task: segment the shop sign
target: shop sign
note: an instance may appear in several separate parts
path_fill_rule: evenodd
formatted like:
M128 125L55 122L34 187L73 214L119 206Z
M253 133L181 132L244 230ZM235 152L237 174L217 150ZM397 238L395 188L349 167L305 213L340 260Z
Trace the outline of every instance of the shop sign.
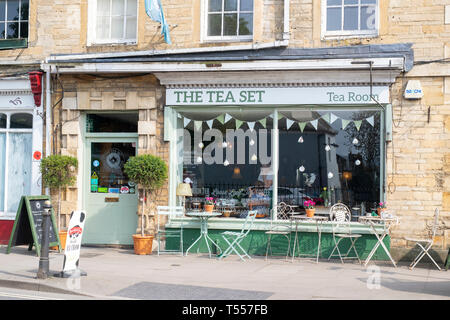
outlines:
M269 105L322 104L364 104L389 103L389 88L385 86L372 87L372 97L370 87L367 86L363 87L307 87L285 88L224 88L166 89L166 96L167 105Z
M63 270L65 272L72 272L78 269L79 260L80 256L81 243L82 235L84 227L86 214L82 211L74 211L71 215L70 221L69 222L68 233L64 251L65 256Z

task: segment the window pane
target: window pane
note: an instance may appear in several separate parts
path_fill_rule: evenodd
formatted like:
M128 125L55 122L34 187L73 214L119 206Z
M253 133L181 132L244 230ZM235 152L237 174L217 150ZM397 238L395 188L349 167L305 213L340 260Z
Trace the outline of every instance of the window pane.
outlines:
M241 0L240 3L240 10L243 11L253 11L253 0Z
M237 11L237 0L224 0L224 11Z
M344 0L344 4L346 5L351 4L358 4L358 0Z
M376 10L375 6L362 6L361 9L361 30L375 30L376 28Z
M99 114L88 114L86 121L86 132L115 132L119 133L124 132L137 132L138 114L136 113L103 113Z
M341 30L341 8L328 8L327 11L327 31L332 31Z
M111 38L114 39L122 39L123 37L124 18L122 17L113 17L111 23Z
M24 113L16 113L18 114L13 114L10 119L10 128L20 129L31 129L33 124L33 116L32 114Z
M358 8L356 7L346 7L344 10L344 30L358 30Z
M4 200L5 186L4 182L5 178L5 163L6 143L6 134L4 133L0 133L0 211L4 211Z
M209 14L208 17L208 36L221 36L221 14Z
M342 4L342 0L327 0L327 4L328 6L335 5L340 5Z
M8 192L7 199L8 199L7 210L9 212L16 212L22 195L30 195L31 191L31 167L32 161L31 157L32 151L32 133L9 133L9 147L8 162L9 162L7 170L8 178L8 184L7 186L8 190L13 190L13 192Z
M0 128L6 128L6 122L7 118L5 114L0 114Z
M237 14L224 14L224 22L223 35L226 36L233 36L237 35Z
M209 12L218 12L222 11L222 0L209 0Z
M129 18L131 17L127 18L126 27L126 33L125 38L128 39L136 39L136 34L137 26L136 24L137 18Z
M5 25L4 23L0 23L0 37L1 39L5 39L6 38L5 29Z
M0 21L4 21L6 16L6 1L4 0L0 0Z
M253 23L253 14L240 14L239 27L239 35L252 35Z
M14 38L18 38L19 32L19 23L13 22L15 23L7 23L7 38L9 39Z
M18 20L19 18L19 0L8 0L7 3L7 20L9 21Z
M127 15L136 16L137 16L137 0L127 0Z
M21 12L20 13L21 20L28 20L29 12L29 6L28 1L22 0Z
M124 14L124 0L113 0L112 3L112 15L119 15L123 16Z
M21 22L20 25L20 37L23 38L28 38L28 22Z
M376 4L376 1L378 0L361 0L361 4Z
M110 0L97 0L97 16L109 16L110 14Z

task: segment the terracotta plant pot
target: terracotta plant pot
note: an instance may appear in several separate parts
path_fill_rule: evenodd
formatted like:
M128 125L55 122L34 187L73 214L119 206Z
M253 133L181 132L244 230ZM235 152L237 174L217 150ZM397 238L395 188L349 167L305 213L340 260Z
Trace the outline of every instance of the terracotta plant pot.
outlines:
M134 246L134 250L135 254L140 255L149 255L152 253L152 249L153 241L154 237L150 235L145 235L143 236L135 234L134 236L133 234Z
M313 217L315 213L315 208L311 209L305 209L306 212L306 216L309 217Z
M59 236L61 248L61 250L63 250L65 249L65 245L67 237L67 231L59 231ZM58 246L53 246L49 248L52 250L57 250L59 249Z
M209 205L205 204L204 206L204 210L208 212L212 212L214 208L214 205Z
M377 212L378 216L382 217L381 216L381 213L387 210L385 209L387 208L377 208Z

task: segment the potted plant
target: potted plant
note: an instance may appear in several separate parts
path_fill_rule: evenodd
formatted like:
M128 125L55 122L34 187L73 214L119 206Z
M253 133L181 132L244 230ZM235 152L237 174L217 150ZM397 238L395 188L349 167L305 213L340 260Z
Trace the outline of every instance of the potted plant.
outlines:
M151 254L154 235L154 229L149 227L149 222L148 215L146 218L145 207L148 198L150 201L149 211L151 216L154 216L155 201L168 177L168 169L166 163L160 158L149 154L130 157L124 166L124 171L128 178L138 184L143 191L143 195L141 198L142 204L142 208L140 224L140 234L133 235L134 243L134 249L135 253L140 255ZM145 228L146 222L147 220L147 228Z
M385 202L379 202L377 209L377 213L381 218L382 212L386 211L387 207L387 203Z
M214 208L215 202L213 197L206 197L205 200L204 206L204 210L208 212L212 212Z
M42 159L40 165L40 169L42 176L42 180L45 187L49 187L53 191L57 191L58 196L57 205L57 225L59 232L59 237L61 245L64 249L67 235L67 231L61 229L61 190L73 184L77 178L75 174L78 164L78 160L74 157L62 155L50 155Z
M314 201L310 200L306 200L305 202L304 200L304 206L306 213L307 216L309 217L313 217L315 213L315 207L316 203Z

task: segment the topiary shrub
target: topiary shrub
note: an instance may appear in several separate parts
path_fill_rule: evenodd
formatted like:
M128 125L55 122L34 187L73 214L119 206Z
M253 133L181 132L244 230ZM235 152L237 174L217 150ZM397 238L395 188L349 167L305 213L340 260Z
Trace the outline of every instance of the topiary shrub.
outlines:
M140 185L143 190L144 195L142 199L141 229L141 235L144 236L144 228L145 204L147 197L147 193L150 197L150 200L153 202L166 181L168 177L168 168L165 162L159 157L152 155L138 155L140 156L130 157L124 166L124 171L129 179Z
M58 216L58 229L60 230L61 225L60 221L61 207L61 189L67 187L71 185L75 182L76 178L76 170L78 166L78 162L77 158L69 156L59 155L50 155L42 159L40 165L40 169L42 176L42 180L45 187L48 187L52 190L58 190L58 208L57 212Z

